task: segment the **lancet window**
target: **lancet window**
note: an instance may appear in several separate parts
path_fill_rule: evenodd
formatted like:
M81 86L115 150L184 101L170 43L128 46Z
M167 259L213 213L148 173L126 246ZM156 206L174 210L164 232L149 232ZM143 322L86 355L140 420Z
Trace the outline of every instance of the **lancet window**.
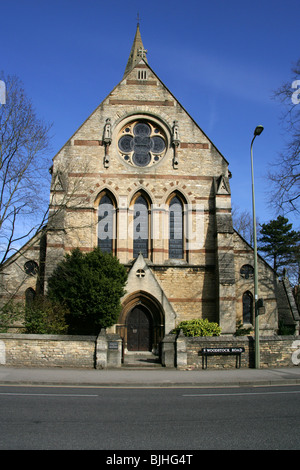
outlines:
M169 258L174 259L182 259L184 256L184 235L183 237L184 229L184 211L183 204L180 198L176 194L171 200L169 206Z
M113 253L115 246L115 219L116 213L115 206L111 197L106 193L101 197L98 209L98 247L104 252Z

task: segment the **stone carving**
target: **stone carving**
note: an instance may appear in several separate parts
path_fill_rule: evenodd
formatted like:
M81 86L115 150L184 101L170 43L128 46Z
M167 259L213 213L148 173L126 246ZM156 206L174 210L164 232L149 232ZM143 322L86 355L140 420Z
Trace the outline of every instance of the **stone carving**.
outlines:
M109 166L110 161L109 152L109 146L111 145L112 139L111 122L110 118L106 118L106 123L104 127L103 142L105 147L104 166L106 168L110 167Z
M179 165L178 153L177 150L180 144L179 130L178 121L174 121L173 124L172 144L174 147L174 148L173 168L176 169L177 169Z

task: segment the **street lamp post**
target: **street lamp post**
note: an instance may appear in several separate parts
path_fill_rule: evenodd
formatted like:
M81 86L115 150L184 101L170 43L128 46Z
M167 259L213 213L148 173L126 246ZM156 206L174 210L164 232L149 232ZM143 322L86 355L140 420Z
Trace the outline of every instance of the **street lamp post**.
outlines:
M258 277L257 254L257 241L256 224L255 201L254 182L253 159L253 143L256 137L261 134L264 129L263 126L260 125L255 128L254 135L252 140L250 149L251 157L251 164L252 186L252 198L253 220L253 231L254 253L254 289L255 323L255 368L260 368L260 358L259 335L259 326L258 303Z

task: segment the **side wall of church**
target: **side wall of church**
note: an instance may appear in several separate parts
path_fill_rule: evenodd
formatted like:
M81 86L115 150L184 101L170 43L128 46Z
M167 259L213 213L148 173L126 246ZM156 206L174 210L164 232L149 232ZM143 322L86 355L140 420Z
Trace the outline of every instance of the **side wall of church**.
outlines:
M21 248L20 252L13 255L4 265L0 275L0 308L12 302L13 306L24 305L26 298L29 302L39 293L43 293L43 281L45 246L45 237L40 233ZM17 315L13 328L19 329L23 325L24 317Z
M267 263L262 258L258 257L258 298L263 300L263 308L262 313L259 318L261 334L267 335L278 329L278 312L276 294L278 278L275 273ZM237 321L243 321L243 294L249 291L254 299L253 275L246 279L241 273L241 267L246 265L254 266L253 251L250 247L236 231L234 237L235 267L235 274L236 282L235 286L236 292L236 315Z

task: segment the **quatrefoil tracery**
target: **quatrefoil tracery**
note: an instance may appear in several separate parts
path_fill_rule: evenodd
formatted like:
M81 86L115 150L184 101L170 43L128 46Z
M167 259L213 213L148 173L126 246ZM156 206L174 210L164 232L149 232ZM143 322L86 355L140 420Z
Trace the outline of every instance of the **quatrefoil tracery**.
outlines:
M118 142L118 146L124 161L133 165L140 167L145 167L159 162L166 150L166 139L161 129L157 126L149 122L141 121L135 121L125 126L121 132L121 136Z

